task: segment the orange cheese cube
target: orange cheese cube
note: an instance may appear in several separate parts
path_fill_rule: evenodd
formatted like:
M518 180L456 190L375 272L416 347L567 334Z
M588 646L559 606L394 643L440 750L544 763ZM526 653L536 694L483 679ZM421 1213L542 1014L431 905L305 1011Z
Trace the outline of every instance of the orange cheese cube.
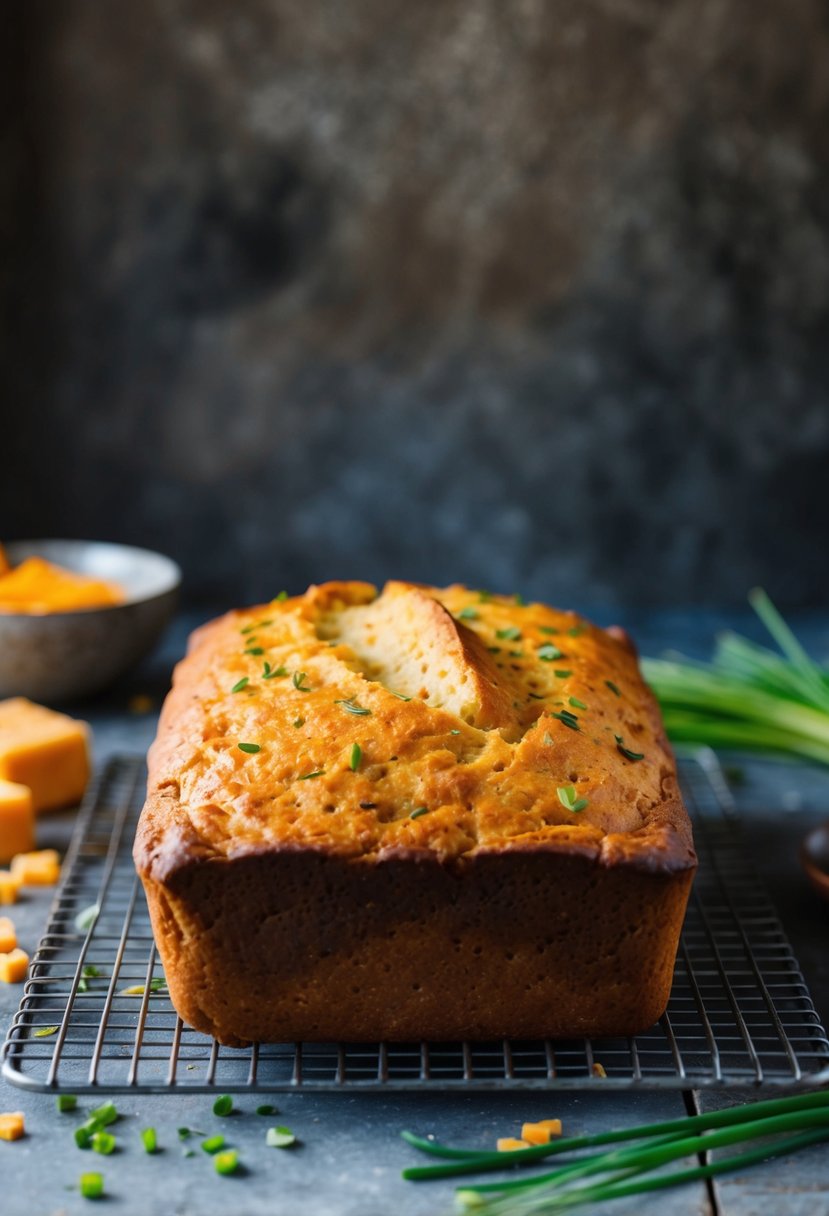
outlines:
M10 1141L20 1139L25 1133L24 1115L22 1112L0 1113L0 1139Z
M28 972L29 957L23 950L16 948L7 953L0 953L0 981L7 983L19 983L24 981Z
M553 1136L561 1136L562 1127L560 1119L553 1119L534 1122L528 1122L523 1124L521 1136L523 1140L533 1145L548 1144Z
M84 791L89 777L88 729L85 724L21 698L14 698L0 702L0 779L28 786L31 792L35 811L58 808L78 803Z
M496 1146L498 1151L513 1151L529 1147L528 1142L522 1139L518 1139L509 1137L499 1138Z
M11 859L11 875L18 877L22 885L54 885L60 877L60 863L59 854L53 848L31 852L18 854Z
M7 953L15 949L17 945L17 940L15 927L12 921L7 917L0 917L0 953Z
M31 792L27 786L10 781L0 780L0 860L8 860L15 854L33 849L35 844L35 826L33 802Z
M22 884L20 877L6 870L0 870L0 906L5 905L10 905L16 903L19 891Z

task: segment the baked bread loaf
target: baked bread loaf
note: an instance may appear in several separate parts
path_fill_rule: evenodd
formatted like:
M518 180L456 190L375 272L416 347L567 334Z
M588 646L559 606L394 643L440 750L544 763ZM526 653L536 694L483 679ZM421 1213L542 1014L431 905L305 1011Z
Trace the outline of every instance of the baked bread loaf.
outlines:
M634 1034L653 1023L667 1005L679 932L696 861L673 761L654 699L640 678L634 649L622 631L597 629L572 613L454 586L444 590L393 581L380 593L362 582L312 586L305 595L230 614L198 630L178 667L149 759L149 787L134 849L173 1003L185 1022L231 1046L251 1041L473 1040Z

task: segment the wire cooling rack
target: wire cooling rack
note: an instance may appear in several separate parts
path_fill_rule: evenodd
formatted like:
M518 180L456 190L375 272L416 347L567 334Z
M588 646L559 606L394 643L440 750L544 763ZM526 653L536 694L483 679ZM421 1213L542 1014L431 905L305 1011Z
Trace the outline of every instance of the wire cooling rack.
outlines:
M46 932L35 955L21 1004L3 1048L2 1074L14 1084L32 1089L71 1088L73 1092L110 1090L148 1092L229 1090L478 1089L629 1087L681 1088L813 1084L829 1080L829 1044L776 913L748 864L729 790L713 753L704 751L679 766L685 797L693 819L700 864L682 936L668 1011L656 1026L634 1038L565 1041L428 1044L264 1044L232 1050L183 1025L169 1001L153 941L146 903L131 860L131 847L144 790L144 768L139 758L117 757L110 762L84 804ZM95 905L99 911L87 929L82 913Z

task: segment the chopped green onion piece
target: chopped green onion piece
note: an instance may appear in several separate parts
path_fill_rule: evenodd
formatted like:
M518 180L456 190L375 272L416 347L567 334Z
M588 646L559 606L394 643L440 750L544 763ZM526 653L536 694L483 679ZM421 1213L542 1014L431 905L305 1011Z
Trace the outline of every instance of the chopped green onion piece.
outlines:
M120 990L119 995L138 996L144 995L145 991L145 985L137 984ZM151 993L155 993L167 988L166 981L162 976L151 980L149 988Z
M245 676L240 679L231 689L231 693L235 694L243 690L249 683L249 677Z
M580 812L588 806L589 800L583 797L579 798L573 785L567 785L557 788L557 793L559 800L566 809L575 813Z
M479 618L479 614L477 610L471 606L467 606L457 613L457 618L463 620L474 620Z
M456 736L461 734L461 731L458 729L451 729L449 733Z
M202 1141L201 1147L207 1153L212 1155L216 1153L224 1147L225 1143L224 1135L218 1134L210 1137Z
M572 627L567 630L567 634L572 637L578 637L586 631L587 627L584 623L579 625Z
M75 1142L78 1148L83 1149L89 1148L91 1139L93 1133L88 1126L84 1124L76 1128L73 1133Z
M305 684L306 677L306 673L301 671L296 671L293 673L292 680L293 685L298 691L311 692L311 687Z
M510 627L496 630L496 636L499 640L516 641L521 639L521 631L518 626Z
M544 643L537 649L537 657L545 662L551 662L565 657L563 653L557 646L552 643Z
M605 680L605 684L617 697L621 697L621 692L617 685L613 681L609 680Z
M337 699L334 703L342 706L343 709L352 714L358 716L366 716L371 714L371 710L356 703L352 697L348 699Z
M237 746L239 750L247 754L257 754L261 749L259 744L247 742L239 742Z
M233 1099L231 1095L224 1094L216 1098L213 1105L213 1111L214 1115L224 1117L230 1115L233 1109Z
M78 932L86 934L95 922L99 914L100 910L99 905L95 903L82 910L75 918L75 926Z
M416 819L428 813L428 807L424 806L420 806L411 812L410 819Z
M217 1173L223 1176L231 1175L238 1169L239 1163L238 1153L234 1150L228 1150L217 1153L214 1157L214 1168Z
M195 1129L184 1126L177 1128L177 1132L179 1139L183 1141L188 1139L192 1134L204 1134Z
M266 1133L266 1145L270 1147L279 1148L285 1148L290 1147L296 1144L296 1136L287 1127L281 1126L269 1128Z
M259 628L263 628L272 625L273 621L270 619L267 619L252 623L240 630L241 635L248 635L254 632Z
M623 741L623 737L618 735L614 735L618 750L628 759L632 761L639 761L644 759L644 753L640 753L633 751L625 746Z
M86 1124L95 1124L98 1129L109 1125L117 1121L119 1115L114 1103L110 1101L95 1109L90 1114Z
M91 1148L96 1152L102 1155L109 1155L115 1150L116 1144L116 1139L114 1135L105 1131L101 1130L93 1133L91 1139Z
M520 658L524 657L524 652L520 650L515 651L510 651L509 653L510 657L515 658Z
M355 772L359 769L362 757L362 750L359 744L355 742L352 746L350 754L349 766L351 771Z
M59 1112L64 1113L70 1112L75 1110L77 1106L77 1096L70 1094L58 1094L56 1097L56 1108Z
M264 648L259 646L250 646L243 651L244 654L252 656L262 656L265 652Z
M539 632L549 635L554 635L560 632L560 630L556 628L547 626L539 626Z
M554 669L554 675L555 677L564 679L569 678L572 674L572 670L568 669Z
M579 709L583 710L587 710L587 705L583 702L576 698L570 695L569 700L569 704Z
M562 722L562 724L573 730L578 731L580 728L574 715L567 713L567 711L562 711L560 712L555 712L550 714L550 716L557 719Z
M272 668L269 662L265 661L263 665L263 678L266 680L287 676L288 672L286 668L282 665Z
M142 1130L140 1134L145 1151L150 1154L156 1152L157 1148L157 1135L155 1127L149 1127Z
M257 1107L255 1113L261 1116L270 1116L278 1113L277 1109L274 1105L268 1104L264 1104Z
M299 775L295 780L301 781L315 779L325 774L325 770L316 770L305 774Z
M101 1197L104 1192L104 1183L103 1174L96 1172L88 1172L81 1175L79 1183L80 1194L87 1199L96 1199Z
M58 1032L59 1027L56 1024L51 1026L41 1027L35 1030L33 1037L40 1038L48 1037L53 1035Z

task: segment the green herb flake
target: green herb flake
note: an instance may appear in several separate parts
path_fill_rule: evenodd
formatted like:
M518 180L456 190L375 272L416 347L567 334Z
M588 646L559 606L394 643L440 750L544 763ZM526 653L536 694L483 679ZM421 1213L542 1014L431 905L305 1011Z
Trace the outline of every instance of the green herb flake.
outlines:
M554 669L554 676L558 678L564 679L569 678L572 674L572 669Z
M66 1113L74 1111L77 1107L77 1096L70 1094L58 1094L56 1098L56 1109L61 1113Z
M255 1113L260 1116L271 1116L279 1113L276 1106L269 1104L262 1104L256 1108Z
M145 992L145 984L137 984L120 990L119 995L138 996L143 996ZM151 993L156 993L167 988L166 980L162 976L151 980L149 987Z
M516 593L514 596L514 605L521 607L526 606L526 601L520 593Z
M496 636L499 640L516 641L520 640L521 636L521 632L520 628L516 626L496 630Z
M578 637L586 631L587 627L585 624L579 624L568 629L567 632L568 636L573 637Z
M96 903L87 907L77 914L74 922L76 930L80 933L87 933L97 919L100 910L99 905Z
M568 785L557 788L557 794L560 802L566 809L574 813L577 813L585 809L589 805L589 800L583 797L579 798L573 785Z
M509 651L509 657L514 658L524 658L524 652L519 650L515 651Z
M234 1150L228 1150L218 1153L213 1157L215 1171L222 1176L229 1176L237 1171L239 1164L238 1152Z
M233 1109L233 1099L231 1095L225 1094L216 1098L213 1105L213 1114L217 1116L224 1117L230 1115Z
M452 735L457 736L461 734L461 731L458 729L451 729L449 733Z
M198 1154L191 1148L184 1150L181 1154L183 1158L193 1158Z
M618 751L630 761L639 761L644 759L644 753L635 752L624 745L623 737L619 735L614 735Z
M151 1154L157 1152L157 1137L156 1128L149 1127L141 1130L140 1134L143 1146L146 1153Z
M285 602L288 598L288 594L286 590L281 590L275 598L275 602Z
M393 696L402 701L407 702L411 701L413 699L411 697L395 691L391 690L386 690Z
M287 1127L281 1126L269 1128L266 1133L266 1145L270 1147L279 1148L287 1148L295 1145L297 1141L296 1136Z
M350 754L349 765L351 771L354 772L358 771L362 758L362 748L356 741L352 746Z
M501 653L502 648L498 646L488 646L487 649L490 653L495 654Z
M292 677L292 682L295 689L305 692L311 692L311 687L305 684L306 677L306 673L301 671L295 671Z
M484 590L478 590L478 603L487 603L491 601L493 597L491 592Z
M89 979L100 977L104 974L100 969L93 965L89 964L83 967L81 975L78 982L78 992L85 993L89 990Z
M293 727L299 729L305 724L305 720L303 717L299 717L293 721Z
M56 1025L41 1027L34 1031L34 1038L43 1038L51 1036L58 1032L59 1027Z
M479 612L474 607L468 606L458 612L457 617L461 620L475 620L479 618Z
M231 689L231 693L235 694L241 691L249 685L249 677L245 676L240 679Z
M541 694L534 692L529 692L529 699L536 700L543 700L546 698L546 694Z
M559 648L552 643L544 643L537 649L537 657L545 662L551 662L565 657Z
M301 781L315 779L325 774L325 770L317 770L301 775L296 778L296 780Z
M245 649L243 653L247 655L254 656L259 656L264 655L265 651L263 647L256 646L252 646Z
M244 753L253 755L258 753L261 749L260 745L258 744L247 742L239 742L237 745L238 749Z
M267 680L284 677L288 675L288 669L281 665L273 668L269 662L265 661L263 665L263 678Z
M587 710L587 705L575 697L571 696L569 698L569 704L576 708L583 710Z
M357 716L366 716L371 714L371 710L356 703L353 697L348 699L336 699L334 703L340 705L347 712Z
M225 1139L223 1135L218 1134L210 1137L202 1141L201 1147L207 1154L213 1155L225 1147Z
M549 733L550 732L545 732L543 737L543 741L545 745L553 745L553 739Z
M418 818L428 813L428 807L424 806L420 806L411 812L409 817L413 820Z
M87 1172L80 1175L79 1187L80 1195L86 1199L97 1199L103 1196L104 1192L104 1179L102 1174L98 1172Z
M613 681L609 680L605 680L605 684L607 688L611 690L617 697L621 697L621 692L617 685Z
M574 715L566 713L567 711L553 712L550 716L557 719L570 729L577 731L580 729L577 720Z
M539 626L539 632L548 635L554 635L560 632L560 630L556 628L548 626Z

